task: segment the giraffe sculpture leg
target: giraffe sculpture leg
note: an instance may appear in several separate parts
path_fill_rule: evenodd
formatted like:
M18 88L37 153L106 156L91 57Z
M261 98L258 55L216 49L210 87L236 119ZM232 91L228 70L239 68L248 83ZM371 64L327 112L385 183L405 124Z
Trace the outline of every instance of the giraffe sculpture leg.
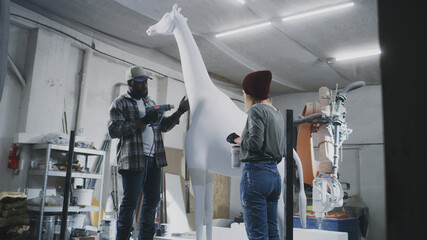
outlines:
M205 194L206 186L205 184L207 175L205 170L201 169L193 169L189 168L191 179L192 188L193 188L195 207L195 215L196 235L196 239L202 239L203 229L203 225L205 217L204 215L205 211Z
M212 234L212 229L213 223L212 225L213 215L213 192L214 182L216 174L208 173L206 177L205 195L205 216L206 230L206 234L207 240L212 240L213 232Z

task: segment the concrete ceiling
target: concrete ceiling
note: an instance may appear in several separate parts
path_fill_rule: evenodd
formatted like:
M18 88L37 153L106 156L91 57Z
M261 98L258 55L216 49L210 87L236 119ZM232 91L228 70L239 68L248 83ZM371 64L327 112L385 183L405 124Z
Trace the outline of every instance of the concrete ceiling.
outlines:
M340 62L327 63L326 59L331 58L341 52L379 48L377 10L377 2L373 0L354 0L355 6L338 11L282 23L281 17L343 3L351 2L351 0L246 0L246 4L242 5L236 0L77 0L11 0L22 6L67 25L78 26L121 43L132 46L153 49L179 61L178 47L173 36L161 36L149 37L145 32L147 28L160 20L164 13L171 11L173 4L177 3L182 9L181 13L188 18L188 24L196 40L208 71L214 76L239 84L248 72L269 68L273 74L272 95L298 92L317 91L319 87L324 86L335 89L337 83L340 88L354 81L364 81L369 85L378 85L381 80L379 62L379 56L368 57ZM215 38L214 34L268 20L272 21L272 25L262 29L222 38Z

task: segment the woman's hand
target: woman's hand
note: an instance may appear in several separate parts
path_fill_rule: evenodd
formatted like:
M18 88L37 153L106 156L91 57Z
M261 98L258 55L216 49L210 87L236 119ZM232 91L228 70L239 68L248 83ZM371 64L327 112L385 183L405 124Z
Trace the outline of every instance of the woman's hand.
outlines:
M235 137L234 141L236 144L240 146L242 141L242 138L240 137L236 138Z
M233 144L237 143L235 141L235 139L240 138L237 134L233 132L234 133L229 134L226 139L226 141L232 144Z

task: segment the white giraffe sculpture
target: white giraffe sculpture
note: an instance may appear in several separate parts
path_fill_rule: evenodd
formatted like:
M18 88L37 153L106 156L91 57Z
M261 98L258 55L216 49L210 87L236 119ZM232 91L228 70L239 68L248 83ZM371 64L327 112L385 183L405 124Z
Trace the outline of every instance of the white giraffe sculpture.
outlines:
M204 220L206 225L206 240L212 240L213 194L214 179L217 173L226 176L237 178L241 178L241 169L231 167L230 154L231 145L225 141L226 137L233 132L240 134L245 126L247 115L234 104L230 98L217 88L211 81L198 48L187 23L187 18L180 14L181 9L175 4L171 12L165 13L161 20L146 31L149 36L160 35L174 35L178 45L186 89L191 109L191 125L186 135L185 142L185 151L187 163L191 178L194 195L195 207L196 239L202 240L203 224ZM279 231L283 237L283 220L284 216L283 199L279 200ZM306 209L306 200L304 191L300 191L300 209ZM283 160L278 167L283 178L284 174L283 167ZM294 156L300 169L299 159L294 150ZM305 227L305 211L301 215Z

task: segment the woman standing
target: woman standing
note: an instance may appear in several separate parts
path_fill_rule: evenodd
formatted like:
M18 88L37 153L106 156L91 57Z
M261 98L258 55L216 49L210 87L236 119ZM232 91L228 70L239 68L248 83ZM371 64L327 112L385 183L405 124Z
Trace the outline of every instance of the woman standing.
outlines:
M281 112L273 106L268 98L272 76L271 72L266 70L249 73L245 78L242 84L245 101L245 110L248 115L247 122L240 138L236 133L231 133L227 138L227 142L240 145L240 153L239 157L243 165L242 176L240 186L240 196L246 230L249 240L279 240L277 221L277 206L279 197L281 193L281 178L277 168L277 163L281 161L284 153L284 140L285 136L284 127L284 120Z

